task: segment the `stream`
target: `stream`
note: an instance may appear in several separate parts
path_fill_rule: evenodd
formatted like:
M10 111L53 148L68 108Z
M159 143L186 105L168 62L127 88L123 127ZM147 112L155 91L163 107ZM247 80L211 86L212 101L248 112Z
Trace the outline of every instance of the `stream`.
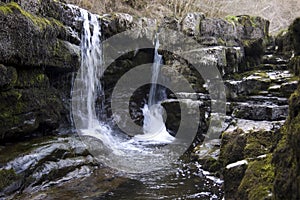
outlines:
M215 177L208 172L201 169L201 165L192 159L188 153L181 155L186 149L186 144L168 133L165 125L161 103L165 98L161 87L156 87L162 61L162 56L158 54L159 41L157 36L155 43L151 80L151 87L147 102L142 109L144 117L142 133L130 136L120 130L111 123L99 119L99 113L105 113L103 105L96 105L96 101L99 96L104 96L104 90L100 80L103 75L103 55L101 41L101 30L97 16L80 9L83 22L83 31L81 39L81 51L82 57L81 66L74 83L72 93L72 112L77 134L70 136L41 138L10 145L0 150L0 162L3 169L8 170L14 169L18 175L12 187L6 189L11 192L16 191L8 198L22 199L138 199L222 199L223 195L222 187L223 181ZM21 186L22 193L17 192L17 188Z

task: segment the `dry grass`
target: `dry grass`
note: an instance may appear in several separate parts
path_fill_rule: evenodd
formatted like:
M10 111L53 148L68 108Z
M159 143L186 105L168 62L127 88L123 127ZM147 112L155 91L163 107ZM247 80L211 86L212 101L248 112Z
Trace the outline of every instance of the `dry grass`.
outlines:
M100 14L112 12L123 12L133 14L139 16L145 16L155 18L161 18L165 16L173 15L180 18L188 12L203 12L209 17L224 17L227 15L240 15L244 14L260 16L270 20L271 24L270 29L271 33L275 33L289 25L293 19L300 16L300 0L255 0L251 1L245 0L65 0L69 3L76 4L93 12Z

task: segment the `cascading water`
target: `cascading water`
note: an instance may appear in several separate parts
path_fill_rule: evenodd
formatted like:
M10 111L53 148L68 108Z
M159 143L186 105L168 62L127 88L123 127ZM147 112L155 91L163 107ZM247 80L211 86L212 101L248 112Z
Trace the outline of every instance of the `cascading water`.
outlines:
M155 41L154 62L152 66L152 72L151 83L152 83L149 94L148 100L148 104L145 104L144 108L142 109L144 117L144 122L143 129L144 135L137 135L136 138L141 139L147 140L151 143L168 143L172 142L175 138L168 133L163 119L163 108L160 104L161 99L158 98L160 90L158 92L157 84L159 76L160 69L162 62L162 55L158 54L159 43L158 32L156 35Z
M81 15L83 22L82 45L81 43L82 58L80 75L75 79L74 88L80 88L72 93L72 111L76 127L81 137L93 154L101 162L111 167L122 171L131 172L141 172L157 170L166 167L177 155L172 157L172 153L169 149L161 150L148 144L165 144L170 143L175 139L167 131L163 119L163 109L156 98L157 91L156 86L162 57L158 53L159 41L156 39L155 52L155 57L153 66L152 85L149 97L149 104L142 109L145 117L143 129L145 134L136 135L132 138L124 137L124 134L112 130L112 128L103 122L99 121L95 107L96 101L99 94L104 95L103 89L99 80L103 73L103 67L101 37L101 27L99 24L98 16L89 13L85 10L81 10ZM94 138L98 139L96 144Z
M99 25L98 19L96 15L90 15L86 10L80 9L83 20L83 28L84 32L82 33L81 52L82 58L81 60L80 77L77 77L75 84L80 84L81 91L74 91L73 96L76 96L78 98L75 105L78 112L74 112L78 115L75 116L80 120L80 124L77 124L80 128L85 129L91 129L98 125L98 121L96 117L95 104L96 99L97 91L102 91L102 87L99 80L102 74L102 61L101 34L101 29ZM74 100L73 103L74 106Z

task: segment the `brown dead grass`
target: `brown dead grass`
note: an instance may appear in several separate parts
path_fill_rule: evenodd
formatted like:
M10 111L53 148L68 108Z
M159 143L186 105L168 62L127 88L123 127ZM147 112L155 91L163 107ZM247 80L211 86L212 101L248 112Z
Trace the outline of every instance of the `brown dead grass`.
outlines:
M254 0L250 1L246 0L66 0L67 3L72 3L89 10L92 12L100 14L112 12L122 12L140 16L144 16L154 18L160 18L172 15L180 18L188 12L203 12L208 17L224 17L228 15L240 15L245 14L259 16L266 18L271 22L270 32L275 33L289 25L293 19L300 16L300 0Z

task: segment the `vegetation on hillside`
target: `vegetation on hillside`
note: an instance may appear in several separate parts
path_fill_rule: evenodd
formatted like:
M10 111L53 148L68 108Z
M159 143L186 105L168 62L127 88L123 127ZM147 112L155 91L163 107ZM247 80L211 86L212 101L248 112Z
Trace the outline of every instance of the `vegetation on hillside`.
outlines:
M287 27L295 18L300 16L300 1L296 0L255 0L251 1L243 0L172 0L64 0L68 3L76 4L93 12L99 14L111 12L121 12L133 14L139 16L145 16L155 18L160 18L164 16L173 15L180 17L188 12L202 12L209 17L224 17L228 15L244 15L244 14L260 16L270 20L271 24L270 29L271 33L275 33L282 29Z

